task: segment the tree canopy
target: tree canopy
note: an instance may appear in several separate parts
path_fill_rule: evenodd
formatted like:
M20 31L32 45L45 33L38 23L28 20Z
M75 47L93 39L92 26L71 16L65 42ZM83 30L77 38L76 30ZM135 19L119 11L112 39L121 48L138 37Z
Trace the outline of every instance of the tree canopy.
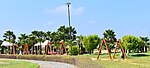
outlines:
M107 42L108 47L109 45L109 49L111 52L112 47L113 49L115 44L113 43L117 41L117 40L115 36L116 36L114 31L110 29L106 30L105 31L103 34L105 36L103 37ZM104 48L105 48L105 47L104 46Z
M98 35L90 35L88 36L84 36L82 41L85 48L85 49L91 53L91 51L95 49L98 45L100 41L100 37L99 39Z
M134 50L143 46L144 42L140 39L139 38L132 35L126 35L128 36L123 36L122 38L122 42L124 43L122 43L125 49L130 50Z

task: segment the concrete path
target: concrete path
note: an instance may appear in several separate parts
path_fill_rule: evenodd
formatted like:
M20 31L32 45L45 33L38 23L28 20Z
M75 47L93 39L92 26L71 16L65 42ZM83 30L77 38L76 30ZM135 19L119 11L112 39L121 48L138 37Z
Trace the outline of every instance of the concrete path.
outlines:
M63 63L57 62L45 61L31 60L27 60L13 59L6 59L0 58L0 60L11 60L20 61L24 61L28 62L37 63L40 67L41 68L75 68L77 67L71 64Z

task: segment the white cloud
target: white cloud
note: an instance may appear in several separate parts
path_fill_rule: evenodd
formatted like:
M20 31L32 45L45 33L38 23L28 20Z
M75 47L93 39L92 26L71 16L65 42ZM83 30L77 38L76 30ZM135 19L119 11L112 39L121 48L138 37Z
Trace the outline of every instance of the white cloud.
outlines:
M53 9L46 9L45 12L49 14L67 14L67 6L65 5L61 5L63 6L59 6ZM83 14L85 8L83 7L74 8L73 6L70 7L71 11L71 14L74 15L79 15Z

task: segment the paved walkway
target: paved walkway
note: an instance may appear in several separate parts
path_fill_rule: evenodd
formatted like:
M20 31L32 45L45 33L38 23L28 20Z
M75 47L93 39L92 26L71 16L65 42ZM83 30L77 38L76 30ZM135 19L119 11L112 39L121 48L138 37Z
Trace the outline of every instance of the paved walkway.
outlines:
M41 68L77 68L75 66L70 64L57 62L45 61L31 60L27 60L13 59L4 59L0 58L0 60L11 60L20 61L24 61L28 62L37 63L40 67Z

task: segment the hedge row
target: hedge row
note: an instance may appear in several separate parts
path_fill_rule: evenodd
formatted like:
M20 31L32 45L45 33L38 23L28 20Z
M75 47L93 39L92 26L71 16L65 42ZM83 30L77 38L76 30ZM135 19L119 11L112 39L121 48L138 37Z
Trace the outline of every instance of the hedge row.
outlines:
M4 58L15 59L20 59L35 60L47 61L60 62L72 64L78 67L79 68L102 68L102 66L96 62L92 61L91 59L87 57L83 57L71 56L64 56L58 55L60 56L56 55L0 55L0 58Z

